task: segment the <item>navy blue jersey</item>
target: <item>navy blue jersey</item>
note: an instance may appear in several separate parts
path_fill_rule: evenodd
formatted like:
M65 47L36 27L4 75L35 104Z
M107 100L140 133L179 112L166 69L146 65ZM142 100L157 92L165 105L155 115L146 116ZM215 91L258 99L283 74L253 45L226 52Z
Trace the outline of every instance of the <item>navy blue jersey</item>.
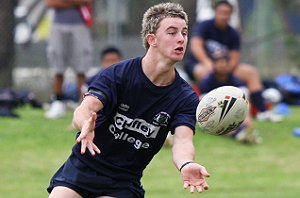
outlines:
M240 38L239 34L235 29L230 26L229 26L224 30L218 28L215 24L214 19L196 23L193 27L192 33L192 37L201 37L204 41L205 42L208 40L212 40L222 44L228 48L230 50L239 50L240 48Z
M231 86L240 87L245 85L242 81L231 73L228 75L228 79L224 82L219 82L216 78L215 73L212 73L209 75L201 81L199 85L199 90L200 88L201 93L207 93L216 88L223 86Z
M208 20L201 22L196 23L193 27L193 29L191 35L193 37L199 37L203 39L204 43L207 41L215 41L225 46L229 51L234 50L240 50L240 38L239 34L235 29L230 26L229 26L224 30L219 29L215 24L214 19L210 19L212 20ZM186 70L188 74L192 77L193 68L198 62L197 60L191 52L190 51L187 55L186 63Z
M77 157L86 163L86 165L112 178L128 180L129 179L133 180L140 179L143 171L153 157L161 148L169 131L174 132L175 128L182 125L187 126L194 130L195 124L195 112L199 99L191 87L176 73L176 77L174 81L171 85L163 87L155 86L147 77L143 72L141 62L142 58L139 57L118 63L102 71L91 84L88 92L96 97L104 104L104 108L98 112L95 131L95 137L94 141L101 151L101 154L92 157L88 151L83 155L80 154L80 143L74 146L73 151Z
M96 72L98 73L86 79L85 83L89 86L91 85L93 81L97 78L98 74L103 71L102 69L98 72Z

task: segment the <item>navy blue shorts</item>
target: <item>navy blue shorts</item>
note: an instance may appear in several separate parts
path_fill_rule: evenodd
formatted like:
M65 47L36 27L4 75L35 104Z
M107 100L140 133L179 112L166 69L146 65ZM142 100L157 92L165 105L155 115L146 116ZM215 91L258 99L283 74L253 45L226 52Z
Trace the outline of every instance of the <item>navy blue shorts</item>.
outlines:
M231 72L228 76L228 77L227 81L223 82L218 82L215 77L215 74L213 73L211 73L201 81L198 85L199 89L200 89L201 93L207 93L212 90L219 87L224 86L231 86L240 87L245 86L245 83L243 82L233 74Z
M140 198L144 197L145 192L139 181L117 181L109 177L103 175L87 166L73 154L69 158L60 168L51 179L50 184L47 190L50 194L54 187L63 186L72 189L85 198L92 198L100 196L122 197L131 198Z

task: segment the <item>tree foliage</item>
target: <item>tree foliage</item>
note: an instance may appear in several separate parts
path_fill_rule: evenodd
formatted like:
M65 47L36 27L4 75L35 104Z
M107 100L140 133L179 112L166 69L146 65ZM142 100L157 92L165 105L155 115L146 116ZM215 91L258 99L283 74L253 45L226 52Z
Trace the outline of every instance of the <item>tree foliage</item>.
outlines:
M13 82L12 77L12 72L14 61L14 33L13 35L15 22L14 15L14 8L16 4L16 0L1 0L0 3L0 88L7 87L12 87Z

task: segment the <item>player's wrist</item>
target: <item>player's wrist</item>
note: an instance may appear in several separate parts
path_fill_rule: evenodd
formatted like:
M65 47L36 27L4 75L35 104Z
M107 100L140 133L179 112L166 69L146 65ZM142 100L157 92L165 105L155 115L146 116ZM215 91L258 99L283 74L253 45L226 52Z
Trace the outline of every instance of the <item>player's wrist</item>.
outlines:
M197 163L192 160L189 161L187 161L184 163L179 167L179 171L181 172L183 168L189 164L193 163Z

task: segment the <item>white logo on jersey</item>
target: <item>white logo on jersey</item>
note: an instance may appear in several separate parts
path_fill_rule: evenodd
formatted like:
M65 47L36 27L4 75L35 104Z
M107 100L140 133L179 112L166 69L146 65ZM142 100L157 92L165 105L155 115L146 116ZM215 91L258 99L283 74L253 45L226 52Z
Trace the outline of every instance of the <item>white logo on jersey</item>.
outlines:
M133 119L126 117L126 116L119 113L118 112L114 118L115 124L114 122L115 127L119 129L119 130L126 129L142 134L147 138L156 138L157 134L160 129L160 126L156 126L152 124L150 124L144 120L139 118Z
M120 110L127 112L129 110L130 106L126 104L122 103L119 107Z

